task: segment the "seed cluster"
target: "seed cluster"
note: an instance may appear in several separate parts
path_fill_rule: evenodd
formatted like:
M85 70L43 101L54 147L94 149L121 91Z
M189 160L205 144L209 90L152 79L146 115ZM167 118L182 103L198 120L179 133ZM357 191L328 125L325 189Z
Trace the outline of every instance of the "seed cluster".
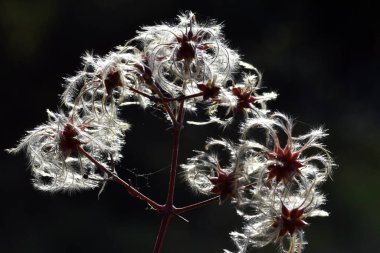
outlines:
M245 252L251 247L261 247L271 242L279 243L281 251L300 252L305 244L303 235L308 217L328 215L319 208L326 200L319 190L321 185L330 176L334 163L321 140L327 135L323 128L314 129L302 135L293 135L294 123L291 118L282 113L270 111L266 104L277 97L276 93L263 91L261 84L261 74L254 66L242 61L237 51L230 49L223 35L221 25L213 21L198 23L193 12L187 12L179 15L177 24L166 23L142 27L134 38L102 57L87 53L82 57L83 67L75 76L65 79L60 111L56 113L48 111L48 121L27 133L17 146L9 151L15 153L25 149L29 158L35 187L44 191L69 191L95 188L104 184L109 178L110 174L98 169L102 166L116 169L113 173L117 176L117 164L122 158L121 152L128 123L120 116L124 106L135 105L160 111L176 129L183 123L184 112L206 113L206 120L190 121L186 123L202 126L206 124L216 123L224 127L237 126L238 139L233 141L225 139L208 139L204 151L198 151L181 166L185 181L195 192L219 197L220 204L230 199L244 220L242 231L230 232L239 252Z

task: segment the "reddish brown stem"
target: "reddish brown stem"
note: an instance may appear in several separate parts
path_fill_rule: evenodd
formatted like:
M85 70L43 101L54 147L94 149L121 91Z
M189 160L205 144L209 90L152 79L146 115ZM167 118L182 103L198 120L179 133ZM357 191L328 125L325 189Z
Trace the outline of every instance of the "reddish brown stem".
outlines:
M164 102L183 101L189 99L191 99L196 97L203 96L204 94L204 92L200 92L198 93L193 94L186 96L181 96L174 98L164 98L162 102Z
M167 230L171 217L171 215L169 214L164 214L164 216L162 218L158 234L157 236L155 245L153 253L160 253L163 245L164 238L166 234Z
M163 214L159 231L157 237L153 253L159 253L162 247L166 232L168 226L172 215L176 215L175 212L175 208L173 204L175 185L177 170L178 161L179 145L180 133L181 133L184 116L184 100L182 100L179 105L176 122L173 122L173 142L172 151L171 168L169 178L169 183L166 201L165 205L160 208L162 214Z
M130 86L128 86L129 89L134 92L142 96L154 101L163 103L167 103L176 101L179 102L184 100L191 99L197 97L203 96L204 94L204 92L195 93L187 96L180 96L173 98L162 97L158 98L143 92Z
M197 93L190 95L182 97L183 100L185 100L201 96L205 95L204 94L204 92L201 92Z
M131 196L136 197L141 200L145 202L152 207L157 210L161 210L162 206L157 203L149 198L126 182L119 177L117 175L101 164L94 158L81 147L79 145L77 148L79 152L87 158L99 169L104 172L114 181L118 183L128 190L128 192Z
M174 207L173 206L174 190L175 186L176 176L176 171L178 162L179 144L180 134L182 129L184 108L184 101L181 101L178 111L177 120L177 126L174 126L173 131L173 139L172 154L171 167L170 174L168 191L167 195L166 206Z
M151 95L145 93L130 86L128 86L129 89L134 92L138 94L151 100L154 100L154 97Z
M130 86L128 86L129 89L134 92L151 100L154 101L158 100L160 102L164 101L166 99L161 92L156 86L151 85L152 89L154 87L153 91L160 97L157 100L155 97L138 90ZM176 123L176 119L172 111L168 105L166 104L168 103L163 103L164 110L167 112L173 123L174 126Z
M177 215L193 210L207 205L211 203L213 203L219 201L220 197L218 196L216 196L209 199L193 204L184 207L178 208L176 208L174 212Z
M167 205L171 206L173 204L174 192L176 176L176 172L178 156L179 146L180 127L174 127L174 136L172 153L171 168L169 178L169 183L166 204Z
M78 152L85 156L99 169L104 172L114 181L125 187L130 195L138 198L151 206L162 215L160 227L157 236L153 253L157 253L161 252L166 232L172 216L179 216L179 214L201 207L219 200L218 196L213 198L180 208L176 208L173 203L178 161L179 146L180 134L183 126L184 114L184 104L186 100L203 95L203 92L198 93L187 96L180 96L176 98L165 98L161 92L156 92L159 97L156 99L155 97L140 91L132 87L127 87L132 91L151 100L162 103L165 110L169 115L173 122L173 140L171 164L166 202L164 205L160 205L143 194L123 180L110 170L101 164L81 147L78 147ZM179 103L176 117L167 103L174 102Z

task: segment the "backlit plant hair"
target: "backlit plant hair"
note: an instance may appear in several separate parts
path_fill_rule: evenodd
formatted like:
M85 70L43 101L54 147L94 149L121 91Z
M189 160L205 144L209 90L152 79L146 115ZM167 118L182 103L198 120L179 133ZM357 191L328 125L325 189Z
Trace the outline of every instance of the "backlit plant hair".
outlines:
M66 78L59 112L48 111L48 121L28 132L15 148L7 149L13 154L25 149L29 160L34 186L41 191L57 192L61 191L68 192L99 188L99 195L107 182L116 182L126 189L129 194L148 205L162 217L153 252L160 253L171 218L181 217L183 213L217 202L221 207L226 201L235 206L244 221L241 230L229 233L237 246L237 252L247 252L252 248L264 246L272 242L278 244L283 252L301 252L305 246L304 233L309 217L328 215L320 207L326 201L319 187L331 174L334 163L322 140L327 134L325 129L317 128L303 135L293 136L294 123L290 116L267 109L267 102L275 99L277 94L263 89L261 85L262 76L256 68L242 60L237 51L230 49L222 31L222 26L216 22L198 23L195 14L189 11L179 15L177 24L166 23L142 27L134 38L102 57L87 53L82 57L83 67L75 76ZM124 179L118 176L118 164L121 160L125 134L129 127L121 112L125 106L135 105L160 111L171 125L173 140L171 163L165 203L158 203L134 187L128 178ZM236 130L239 139L229 140L229 136L219 139L208 138L204 151L196 151L195 155L179 166L178 159L180 134L186 123L196 125L200 128L207 124L217 124L223 129L230 127ZM187 187L209 198L190 205L177 208L174 203L174 192L178 173L182 174ZM193 115L201 115L205 112L206 119L187 121L185 115L191 111Z

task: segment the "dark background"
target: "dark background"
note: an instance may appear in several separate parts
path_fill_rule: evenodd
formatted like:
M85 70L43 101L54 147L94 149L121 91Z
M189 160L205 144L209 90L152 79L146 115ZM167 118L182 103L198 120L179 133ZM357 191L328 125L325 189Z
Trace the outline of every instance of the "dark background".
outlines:
M80 56L87 50L103 55L116 46L133 37L140 25L150 25L162 21L173 21L178 12L191 9L198 14L198 21L214 18L225 23L225 34L232 48L236 49L250 62L264 73L264 85L280 94L277 101L270 104L271 108L290 114L298 120L300 125L325 126L331 135L325 140L339 167L334 171L333 181L327 182L323 189L327 194L328 202L325 208L331 213L330 217L310 219L311 226L306 229L306 238L309 242L305 252L378 252L380 175L379 164L380 153L379 106L380 35L379 8L377 1L338 2L332 1L206 1L132 1L110 0L84 1L0 0L0 7L1 149L13 147L26 131L46 121L46 109L57 110L63 77L73 75L80 67ZM119 185L109 185L98 201L96 191L53 195L36 191L30 183L30 173L24 154L12 157L1 150L0 203L0 252L152 252L160 218L137 200L131 198ZM158 201L164 201L170 159L171 137L168 125L159 120L159 115L131 107L125 111L125 117L134 127L127 135L124 161L118 169L144 192ZM163 252L222 252L223 248L235 249L227 233L241 227L232 205L226 202L220 208L217 204L185 214L190 223L175 219L170 225ZM201 149L208 134L226 136L216 128L187 126L183 133L180 162L191 156L193 149ZM202 198L193 195L179 178L176 193L177 206L188 204ZM278 252L273 245L253 252ZM155 172L147 177L134 175L129 169L141 174Z

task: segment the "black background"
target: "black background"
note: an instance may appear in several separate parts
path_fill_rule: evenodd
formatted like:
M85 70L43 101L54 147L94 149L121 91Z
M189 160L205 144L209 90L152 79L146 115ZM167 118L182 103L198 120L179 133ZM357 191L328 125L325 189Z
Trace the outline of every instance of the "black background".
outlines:
M214 18L225 24L225 34L232 48L237 49L246 61L250 62L264 73L264 85L281 95L269 107L294 116L301 126L325 126L331 135L325 140L339 166L333 177L323 188L329 198L326 207L331 217L310 219L311 226L306 229L306 238L309 242L305 252L377 252L380 222L379 213L379 160L380 155L379 104L380 23L378 17L380 9L376 1L339 2L335 1L274 1L270 0L234 1L132 1L110 0L84 1L0 0L0 9L1 149L13 147L26 131L46 121L46 109L57 110L64 77L72 75L80 68L80 56L87 50L102 55L133 37L138 27L164 21L173 21L180 11L189 10L196 12L198 21ZM145 205L132 198L118 185L109 185L98 201L96 191L53 195L36 191L30 183L30 173L25 155L11 156L1 150L0 189L0 252L151 252L153 247L160 219L153 211L147 210ZM165 198L170 161L171 135L167 125L160 120L161 116L132 106L124 112L125 117L133 126L126 138L125 159L118 169L145 193L161 203ZM227 233L240 228L240 221L231 205L226 202L221 206L215 205L186 214L189 224L176 218L170 225L163 252L222 252L223 248L235 249ZM227 136L216 128L186 126L181 141L180 162L185 162L194 149L201 149L207 136ZM179 176L175 197L177 206L193 203L202 196L194 196ZM253 252L276 252L274 245ZM140 174L155 172L147 177L133 175L130 169Z

